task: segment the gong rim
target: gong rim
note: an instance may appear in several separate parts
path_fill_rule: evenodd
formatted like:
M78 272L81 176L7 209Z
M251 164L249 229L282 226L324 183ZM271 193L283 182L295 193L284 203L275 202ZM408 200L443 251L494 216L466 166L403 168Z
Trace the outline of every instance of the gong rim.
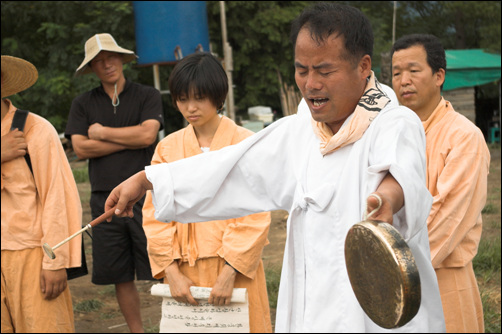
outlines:
M377 221L363 221L351 227L345 241L345 257L348 276L355 295L362 308L371 320L381 327L388 329L402 327L412 319L418 312L421 300L421 290L419 272L410 248L397 230L388 223Z

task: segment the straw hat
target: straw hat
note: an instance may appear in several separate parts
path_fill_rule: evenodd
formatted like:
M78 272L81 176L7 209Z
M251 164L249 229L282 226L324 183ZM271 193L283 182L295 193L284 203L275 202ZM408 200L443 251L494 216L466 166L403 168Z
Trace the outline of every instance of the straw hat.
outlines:
M111 35L107 33L103 33L95 35L86 41L85 46L85 58L84 60L76 71L75 76L82 75L93 72L89 65L89 64L102 50L107 51L119 53L124 54L123 61L124 64L132 61L136 59L137 57L134 52L120 47Z
M1 98L8 97L25 90L33 85L38 80L38 72L34 65L27 61L20 58L5 55L1 55L1 73L2 77L1 94Z

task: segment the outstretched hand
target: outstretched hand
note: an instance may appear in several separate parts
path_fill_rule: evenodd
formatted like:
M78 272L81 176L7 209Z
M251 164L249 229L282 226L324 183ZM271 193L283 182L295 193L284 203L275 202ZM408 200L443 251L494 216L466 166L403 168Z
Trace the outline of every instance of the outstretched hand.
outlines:
M115 215L122 217L133 217L134 215L133 210L134 204L140 200L145 194L147 190L153 189L152 185L148 180L144 171L141 171L127 179L112 190L105 203L105 212L116 206ZM111 218L106 221L110 222Z

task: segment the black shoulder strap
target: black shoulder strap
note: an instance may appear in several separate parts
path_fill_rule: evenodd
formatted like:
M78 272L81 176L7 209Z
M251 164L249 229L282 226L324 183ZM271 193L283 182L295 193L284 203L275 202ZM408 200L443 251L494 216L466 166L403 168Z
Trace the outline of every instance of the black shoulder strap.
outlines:
M17 128L19 131L23 131L24 129L25 124L29 111L28 111L17 109L13 118L13 120L11 126L11 131Z
M29 111L17 109L13 118L13 120L11 126L11 131L17 128L20 131L24 131L24 128ZM29 154L27 152L24 157L29 167L31 172L33 173L33 171Z

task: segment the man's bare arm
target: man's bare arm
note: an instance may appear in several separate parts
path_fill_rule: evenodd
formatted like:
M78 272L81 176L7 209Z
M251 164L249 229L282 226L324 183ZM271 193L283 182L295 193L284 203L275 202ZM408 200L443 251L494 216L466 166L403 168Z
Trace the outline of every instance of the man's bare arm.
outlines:
M382 181L377 189L373 194L377 194L381 198L382 202L381 208L370 217L369 218L373 220L380 220L392 224L393 220L393 215L403 207L404 203L404 194L402 188L392 175L389 172ZM367 213L369 213L378 206L378 201L374 196L369 196L367 200L367 206L368 208Z
M80 135L71 135L72 144L73 148L77 156L81 159L97 158L103 156L104 156L126 149L125 146L113 143L90 139L86 136Z
M128 149L138 149L147 147L151 145L155 142L160 126L159 121L152 119L145 121L138 125L125 127L107 127L97 123L90 126L88 131L89 139L97 140L121 145Z

